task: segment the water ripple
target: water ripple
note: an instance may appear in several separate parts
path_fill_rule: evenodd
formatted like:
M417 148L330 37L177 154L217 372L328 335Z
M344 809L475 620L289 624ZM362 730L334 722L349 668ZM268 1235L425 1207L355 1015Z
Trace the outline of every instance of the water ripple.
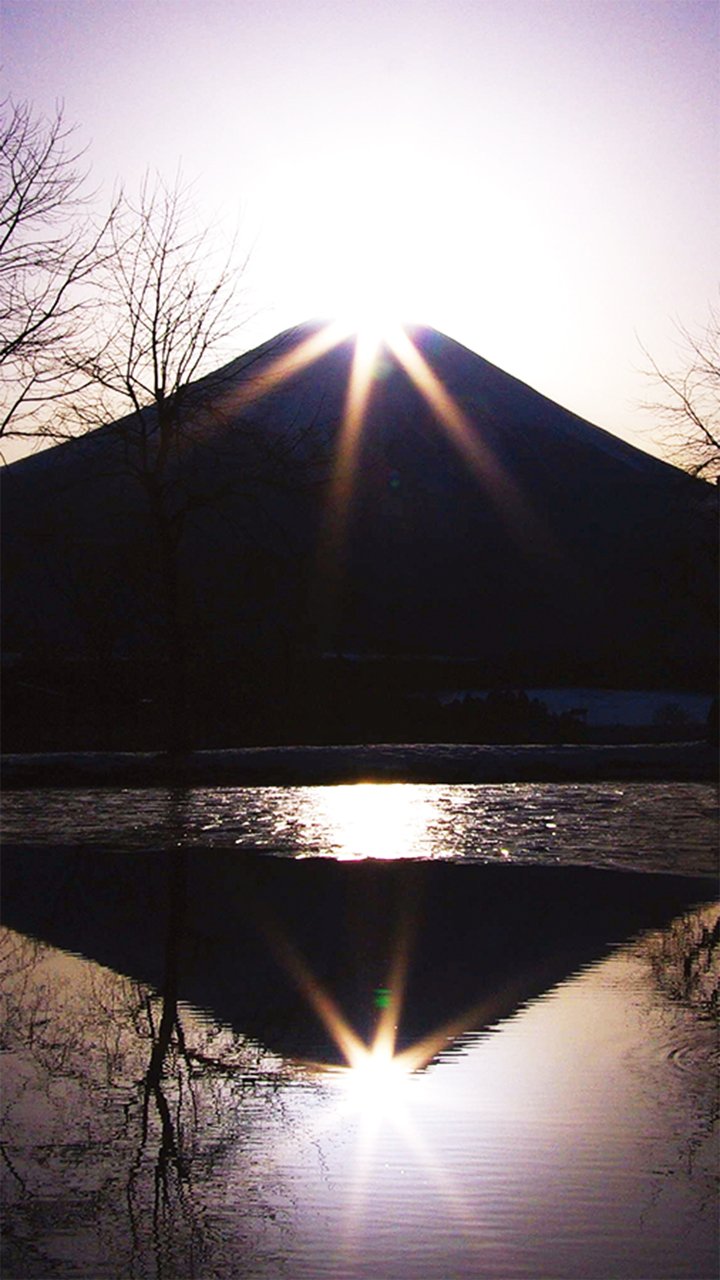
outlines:
M581 783L433 784L399 783L322 786L153 788L55 789L9 792L4 798L3 835L6 843L108 845L129 849L178 844L258 850L286 857L383 858L411 857L455 860L576 863L704 875L715 875L718 821L714 789L709 783Z

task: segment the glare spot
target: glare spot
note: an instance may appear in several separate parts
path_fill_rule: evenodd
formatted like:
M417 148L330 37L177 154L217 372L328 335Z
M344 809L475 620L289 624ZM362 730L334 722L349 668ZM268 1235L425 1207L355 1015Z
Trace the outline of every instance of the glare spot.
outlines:
M328 829L339 860L351 860L367 858L388 859L419 856L427 839L428 826L437 815L437 808L428 795L415 785L398 783L359 783L314 789L313 802L316 818Z
M342 1084L354 1105L363 1111L390 1115L400 1101L410 1076L410 1072L400 1059L394 1056L384 1048L376 1047L368 1051L340 1074Z
M382 345L390 341L401 325L397 311L389 304L384 304L378 297L364 300L360 299L349 308L344 308L335 319L341 327L356 335L356 340L374 356Z

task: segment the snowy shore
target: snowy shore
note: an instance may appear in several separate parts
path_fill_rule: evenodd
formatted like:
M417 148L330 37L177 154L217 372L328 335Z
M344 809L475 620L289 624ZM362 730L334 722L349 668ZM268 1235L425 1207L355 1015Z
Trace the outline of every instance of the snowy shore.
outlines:
M68 786L236 786L259 785L320 785L357 781L391 781L455 783L534 781L715 781L718 776L718 749L704 741L689 743L614 745L478 745L432 744L271 747L198 751L176 758L160 753L113 753L91 752L3 755L0 760L4 789Z

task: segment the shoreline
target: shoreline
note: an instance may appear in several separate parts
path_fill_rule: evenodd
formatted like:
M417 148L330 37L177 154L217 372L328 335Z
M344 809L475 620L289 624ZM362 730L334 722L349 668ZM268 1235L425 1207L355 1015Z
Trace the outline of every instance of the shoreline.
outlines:
M72 752L2 755L0 761L3 791L49 787L87 788L92 787L303 786L366 782L391 782L457 784L531 782L716 782L718 778L718 748L706 741L656 744L506 745L430 744L268 747L193 751L177 758L161 752Z

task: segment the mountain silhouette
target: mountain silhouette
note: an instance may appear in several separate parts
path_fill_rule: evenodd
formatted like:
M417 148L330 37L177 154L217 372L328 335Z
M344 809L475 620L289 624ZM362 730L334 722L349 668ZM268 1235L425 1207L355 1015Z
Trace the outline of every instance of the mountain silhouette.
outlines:
M168 934L177 934L178 995L274 1050L292 1057L337 1062L339 1055L298 974L298 960L367 1044L378 1018L375 993L396 981L406 993L398 1014L398 1044L404 1048L444 1027L456 1028L447 1038L505 1016L640 932L663 927L688 908L717 898L713 879L592 868L407 861L344 863L329 859L294 860L216 849L119 852L108 847L9 847L4 854L2 920L9 927L163 989L167 976ZM434 1051L448 1047L442 1034Z
M405 342L431 381L423 386L391 344L379 349L364 394L362 425L349 456L340 446L357 342L351 336L322 351L323 325L314 322L286 332L196 383L187 395L183 431L164 476L166 503L178 529L178 570L184 627L196 689L221 665L226 694L249 670L266 708L288 700L288 672L332 654L367 659L379 674L383 659L474 663L475 687L565 685L712 689L714 680L716 607L714 489L575 416L454 341L428 328L407 328ZM137 446L137 426L127 417L6 467L2 475L5 649L47 663L84 660L113 665L113 680L123 682L120 665L164 663L161 572L146 490L138 483L127 457ZM132 680L125 696L140 705L142 690ZM153 410L145 411L143 427L152 446ZM319 357L303 363L302 352L315 341Z

